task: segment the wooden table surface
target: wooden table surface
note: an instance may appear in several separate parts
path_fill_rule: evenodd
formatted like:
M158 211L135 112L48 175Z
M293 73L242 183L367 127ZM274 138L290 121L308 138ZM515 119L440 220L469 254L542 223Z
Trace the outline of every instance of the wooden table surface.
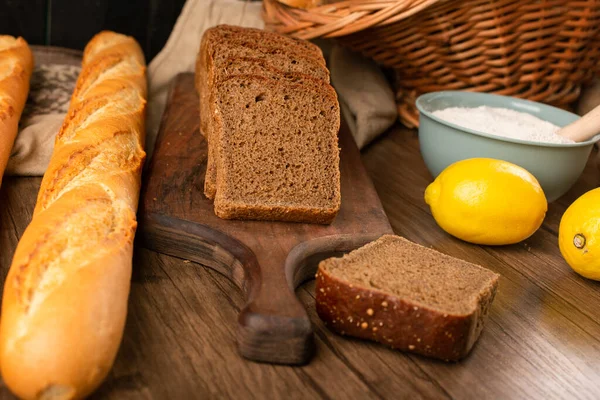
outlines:
M317 318L314 307L314 280L297 290L315 326L317 351L311 363L300 368L253 363L240 358L236 352L235 331L237 314L243 304L241 296L233 284L217 273L198 265L138 248L135 255L133 277L125 335L115 364L106 382L93 397L99 399L151 399L246 398L272 399L329 398L335 399L372 398L400 399L433 398L481 399L486 398L571 398L600 399L600 284L580 277L570 269L560 256L557 244L558 223L566 207L580 195L600 184L600 170L592 161L575 187L559 201L551 205L542 229L524 243L506 247L481 247L461 242L449 236L437 227L423 199L423 191L431 179L420 156L415 131L395 128L364 151L362 156L396 233L446 253L487 267L501 274L500 287L485 330L470 356L461 363L449 364L394 351L379 345L341 337L329 332ZM31 216L40 179L36 178L6 179L0 192L0 274L4 280L15 247ZM12 398L5 386L1 386L0 398Z

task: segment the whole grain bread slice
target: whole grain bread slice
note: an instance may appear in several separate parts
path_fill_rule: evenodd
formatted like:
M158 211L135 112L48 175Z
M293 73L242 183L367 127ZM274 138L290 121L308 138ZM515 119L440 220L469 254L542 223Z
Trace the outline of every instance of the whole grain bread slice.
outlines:
M211 118L208 101L216 76L222 71L222 67L231 57L260 59L274 67L283 67L286 72L298 72L317 77L329 81L329 74L321 50L314 44L271 32L250 28L235 27L227 25L221 25L209 29L204 33L197 58L196 67L196 88L200 96L200 127L203 134L208 137L208 124Z
M215 128L214 138L218 139L217 176L217 192L215 198L215 212L219 217L227 219L251 219L319 223L331 223L339 210L341 201L340 192L339 154L337 134L340 122L339 106L335 89L319 80L304 78L276 80L268 77L249 75L236 75L223 80L216 89Z
M379 342L394 348L444 360L459 360L469 353L480 334L497 289L499 276L490 270L449 256L419 245L397 236L386 235L373 242L340 258L332 258L320 262L316 276L316 306L318 315L329 328L343 335L348 335Z
M277 68L261 59L247 58L231 58L223 63L218 73L215 73L215 87L223 80L234 75L255 75L267 77L273 80L285 80L300 83L301 81L315 79L311 76L299 73L290 72L290 64L283 64ZM208 154L207 167L204 186L204 192L207 198L214 199L216 192L217 171L216 160L218 156L218 152L214 145L213 134L212 132L213 118L208 118L207 124ZM217 89L213 88L210 92L208 99L210 115L214 115L215 109L215 97Z

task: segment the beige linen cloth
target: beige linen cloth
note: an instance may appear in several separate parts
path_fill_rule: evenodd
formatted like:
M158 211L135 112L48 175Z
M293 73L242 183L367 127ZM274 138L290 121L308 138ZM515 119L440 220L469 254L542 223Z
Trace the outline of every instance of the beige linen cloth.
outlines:
M250 27L263 28L264 24L261 15L261 3L235 0L187 0L181 14L165 47L151 63L149 68L150 88L150 100L148 126L150 135L148 145L149 149L153 148L154 140L165 102L171 80L177 73L193 71L197 52L203 32L208 28L220 24L229 24ZM363 147L388 128L395 122L397 115L393 91L375 63L360 56L335 46L330 50L330 43L324 42L322 46L331 71L331 80L338 93L344 114L359 147Z
M151 156L171 81L179 72L194 72L196 55L203 32L208 28L220 24L228 24L260 28L264 26L261 14L261 3L236 0L187 0L164 49L150 63L148 68L149 96L147 119L147 153ZM321 43L330 65L332 84L337 88L343 112L359 147L363 147L393 124L397 117L393 91L375 63L360 56L332 45L326 41ZM55 136L59 129L68 107L68 97L52 110L41 110L35 105L52 96L53 84L48 85L30 96L26 110L21 122L21 128L7 168L7 175L42 175L47 167L52 151ZM74 84L74 79L63 79L64 71L77 73L78 69L56 66L51 69L56 71L39 75L49 80L57 79L63 82L63 93L70 93ZM47 66L36 64L36 71L47 70Z

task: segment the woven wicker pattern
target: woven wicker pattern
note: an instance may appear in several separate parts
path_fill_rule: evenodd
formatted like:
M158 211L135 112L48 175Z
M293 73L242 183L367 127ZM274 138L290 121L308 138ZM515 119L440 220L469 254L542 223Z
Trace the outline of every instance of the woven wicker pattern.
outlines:
M423 93L440 90L468 90L503 94L566 107L578 98L581 86L600 70L600 0L541 0L528 2L519 0L356 0L335 3L305 10L291 8L274 0L264 0L264 17L268 28L302 38L337 37L341 43L374 59L384 65L396 69L398 106L402 122L409 126L418 125L418 114L414 104L416 97Z

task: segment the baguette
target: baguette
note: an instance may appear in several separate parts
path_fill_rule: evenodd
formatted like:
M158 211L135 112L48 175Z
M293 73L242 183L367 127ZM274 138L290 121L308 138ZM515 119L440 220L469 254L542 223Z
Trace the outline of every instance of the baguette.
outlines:
M72 399L85 397L98 387L112 366L123 335L130 284L134 235L142 165L145 158L143 147L145 131L144 120L147 89L144 55L134 38L110 32L100 32L85 47L81 72L71 99L70 108L56 140L50 163L43 178L32 220L19 242L5 283L0 330L0 367L5 383L17 396L26 399Z
M15 38L11 36L0 36L0 185L18 130L18 125L20 117L24 108L29 90L29 84L34 65L33 56L27 42L22 38Z

